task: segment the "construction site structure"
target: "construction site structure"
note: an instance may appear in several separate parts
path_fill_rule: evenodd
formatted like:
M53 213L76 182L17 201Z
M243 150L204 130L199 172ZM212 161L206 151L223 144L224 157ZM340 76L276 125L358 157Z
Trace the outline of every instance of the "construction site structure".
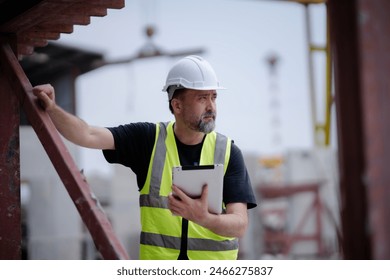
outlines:
M61 33L68 33L73 31L73 25L78 24L89 25L91 16L106 16L108 8L120 9L124 7L125 1L121 0L107 1L103 4L95 1L16 1L2 0L0 4L1 19L0 24L0 91L1 95L0 114L0 206L0 259L20 259L22 254L21 206L20 193L20 135L19 130L21 109L27 118L40 140L90 233L98 250L104 259L129 259L128 254L116 236L108 219L95 197L89 185L77 167L71 155L48 116L42 110L36 102L32 92L32 86L19 62L19 58L33 53L35 47L46 46L49 40L58 39Z
M390 134L388 129L390 120L388 80L390 69L389 51L390 47L390 2L386 0L348 0L344 1L328 0L326 4L328 16L330 50L334 72L334 102L337 113L338 162L342 243L342 259L390 259L390 222L389 217L390 181L387 169L390 164ZM74 24L89 24L91 16L105 16L108 8L123 8L125 0L97 1L62 1L50 0L24 1L2 0L0 4L0 129L0 231L0 259L21 259L22 246L20 181L20 151L19 138L20 111L23 110L52 162L93 239L96 247L104 259L127 259L128 255L114 233L109 221L96 200L91 189L76 166L68 150L48 117L39 107L32 95L32 86L20 65L18 58L32 54L35 47L46 45L48 40L57 40L61 33L72 33ZM304 3L310 1L294 1Z
M316 148L309 150L289 150L284 154L283 161L276 161L272 162L261 160L258 169L258 173L254 182L257 196L260 202L257 219L261 224L260 234L263 238L262 258L300 259L304 258L317 259L341 258L340 251L341 240L340 231L340 221L339 216L340 206L338 188L338 178L336 150L325 148L321 149ZM279 173L275 181L275 172Z
M303 180L297 182L291 181L291 172L298 172L291 165L292 156L286 156L289 152L282 149L282 138L280 132L280 94L278 89L277 68L279 59L277 55L273 54L267 57L267 63L269 67L269 90L271 97L270 110L272 130L273 153L269 153L260 157L261 180L256 186L260 204L259 220L262 224L262 231L264 239L264 255L287 258L309 256L316 258L334 256L340 253L337 245L325 248L325 239L323 231L324 224L323 219L323 211L334 221L335 213L331 213L324 200L333 200L334 197L321 197L328 193L321 191L324 184L320 178L312 178L308 181ZM328 41L328 35L324 37L325 46L315 45L312 39L312 23L310 6L319 4L324 5L324 1L289 1L301 3L304 10L304 20L307 45L309 93L310 107L311 112L310 116L313 135L314 146L320 149L329 149L329 153L334 149L330 147L330 110L326 112L325 122L320 124L317 111L317 107L316 68L314 57L317 52L324 52L326 59L326 76L324 80L326 84L326 95L330 95L330 57ZM339 223L333 222L329 224L330 230L339 233ZM305 247L310 246L313 241L316 245L316 250L307 253ZM339 244L339 234L334 234L330 243ZM314 169L319 163L315 160L307 171L317 173ZM304 212L300 206L312 200L311 204L307 205ZM338 177L335 173L326 180L331 181ZM327 103L332 100L327 98L325 107L330 109L331 103ZM304 160L296 162L300 166ZM311 227L310 233L304 231ZM337 164L334 160L329 164ZM308 245L301 246L305 241ZM297 220L296 215L302 216ZM339 194L331 193L337 197ZM297 244L302 247L297 249ZM301 202L296 204L297 199ZM305 152L310 155L310 151ZM334 181L332 186L334 190Z

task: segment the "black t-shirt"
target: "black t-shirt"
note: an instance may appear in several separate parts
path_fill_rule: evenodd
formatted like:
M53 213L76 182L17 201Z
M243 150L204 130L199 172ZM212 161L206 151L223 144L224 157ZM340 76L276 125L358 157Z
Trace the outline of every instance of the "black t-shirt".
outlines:
M137 183L140 190L144 186L154 145L156 133L156 124L143 122L141 123L133 123L116 127L109 128L113 135L115 143L115 150L104 150L103 153L106 159L110 163L118 163L131 168L137 177ZM256 203L248 174L246 169L241 150L232 142L230 158L224 179L223 196L223 200L225 204L237 202L247 203L248 209L255 207ZM176 138L176 143L178 150L181 165L197 165L199 161L203 142L196 145L186 145L182 143Z

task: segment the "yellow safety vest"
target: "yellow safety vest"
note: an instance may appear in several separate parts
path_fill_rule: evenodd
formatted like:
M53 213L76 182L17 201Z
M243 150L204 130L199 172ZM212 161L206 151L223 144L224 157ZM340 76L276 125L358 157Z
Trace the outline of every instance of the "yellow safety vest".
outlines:
M168 208L168 196L171 192L172 182L172 167L176 166L180 166L180 162L173 130L173 122L168 123L160 123L156 125L156 138L145 184L140 193L141 222L142 228L141 234L140 255L140 259L154 259L173 260L178 258L180 251L182 218L178 216L174 216ZM213 259L217 260L228 259L237 259L238 251L238 239L218 235L209 230L190 221L189 220L188 231L188 235L187 254L189 259L198 260L202 260ZM207 165L217 163L224 163L225 173L230 155L231 140L218 133L212 132L207 134L203 144L201 152L200 165Z

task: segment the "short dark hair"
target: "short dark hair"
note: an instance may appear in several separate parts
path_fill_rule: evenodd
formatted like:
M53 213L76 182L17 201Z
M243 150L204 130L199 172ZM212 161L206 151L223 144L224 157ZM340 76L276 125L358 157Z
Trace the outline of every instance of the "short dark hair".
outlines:
M174 114L173 108L171 104L171 101L176 98L180 98L182 95L183 97L183 95L186 90L186 88L181 88L176 90L175 90L171 99L170 101L169 99L169 109L173 115L173 112Z

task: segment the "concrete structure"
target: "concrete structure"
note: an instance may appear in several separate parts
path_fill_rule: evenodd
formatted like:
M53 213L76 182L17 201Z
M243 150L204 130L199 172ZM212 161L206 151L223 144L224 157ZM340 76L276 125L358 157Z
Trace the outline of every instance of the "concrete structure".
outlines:
M81 219L75 207L36 135L31 127L26 126L20 128L21 170L21 180L25 188L28 188L26 196L26 191L22 191L22 219L24 222L24 226L26 242L26 257L30 259L80 259L82 251L83 236ZM72 145L67 145L73 156L77 158L77 149Z

